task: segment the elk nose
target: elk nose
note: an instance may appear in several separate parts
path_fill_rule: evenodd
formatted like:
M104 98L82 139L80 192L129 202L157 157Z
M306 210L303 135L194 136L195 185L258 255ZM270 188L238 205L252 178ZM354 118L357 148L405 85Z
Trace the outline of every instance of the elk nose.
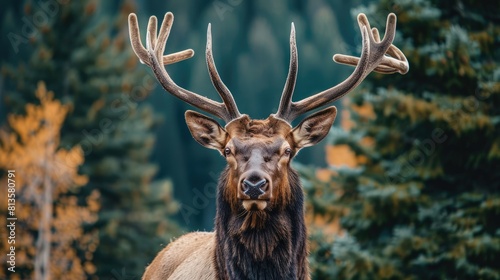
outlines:
M244 194L249 196L252 200L258 199L259 196L265 193L265 191L262 187L266 186L267 180L265 179L261 179L257 181L252 181L245 179L244 181L243 179Z

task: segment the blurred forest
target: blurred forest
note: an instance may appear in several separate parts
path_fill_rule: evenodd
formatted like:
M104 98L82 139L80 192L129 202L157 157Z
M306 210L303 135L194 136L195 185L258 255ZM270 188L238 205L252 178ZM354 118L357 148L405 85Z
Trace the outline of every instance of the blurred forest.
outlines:
M408 0L223 1L134 1L130 0L98 1L3 1L0 20L0 64L0 177L6 178L9 169L17 170L17 273L9 274L5 255L7 228L1 227L0 279L140 279L146 265L169 240L191 230L212 230L215 211L214 195L217 178L225 163L217 153L208 151L192 140L184 121L184 111L192 108L163 91L148 68L140 63L130 48L126 18L130 12L136 12L143 31L150 16L172 11L176 18L166 48L166 53L192 48L196 57L167 67L177 84L213 99L218 98L207 73L204 55L207 23L212 23L214 57L222 78L233 93L241 111L255 118L264 118L276 110L288 69L290 22L295 22L300 67L294 99L303 98L341 82L354 69L332 63L331 56L336 53L359 55L361 36L354 17L360 12L366 13L372 25L384 30L387 13L394 12L399 17L395 44L402 49L410 61L410 72L404 76L371 74L355 93L338 105L341 113L327 141L300 153L295 162L303 177L311 246L312 279L500 279L500 176L497 171L500 162L500 6L496 2ZM6 187L1 186L0 219L7 217Z
M447 1L381 1L353 9L353 15L363 11L371 21L382 22L386 16L388 5L398 16L398 33L395 41L410 61L410 72L404 76L397 75L385 76L372 74L350 99L344 100L344 117L341 128L333 128L326 151L329 167L320 169L302 168L309 205L308 213L316 220L325 221L334 234L313 226L311 232L311 258L315 279L500 279L500 175L498 171L500 163L500 4L491 2L462 1L454 3Z

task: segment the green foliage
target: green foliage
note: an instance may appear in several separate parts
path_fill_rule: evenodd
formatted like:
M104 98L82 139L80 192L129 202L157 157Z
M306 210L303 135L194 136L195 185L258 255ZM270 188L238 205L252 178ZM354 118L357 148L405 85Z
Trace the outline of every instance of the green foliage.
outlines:
M142 102L153 88L154 78L142 69L137 71L138 62L128 44L126 17L133 7L125 3L113 18L105 13L104 6L96 1L52 1L55 6L50 13L41 6L42 2L22 1L24 16L29 21L36 23L34 15L42 13L46 15L47 20L35 26L32 36L27 36L29 43L23 44L18 57L11 65L4 65L2 70L8 91L4 102L12 112L21 112L25 103L34 101L33 90L39 80L44 80L49 88L54 89L56 96L71 108L62 130L61 147L81 146L85 154L85 162L81 169L82 173L88 176L90 182L83 188L81 200L96 188L101 194L101 208L98 222L86 231L99 230L99 244L93 260L97 267L96 276L110 277L126 268L127 275L141 275L148 260L172 237L179 234L178 226L170 217L176 213L178 207L172 196L172 184L168 181L151 182L157 171L157 166L149 161L155 139L153 131L159 120L151 108ZM24 37L22 25L11 31Z
M355 168L335 168L330 185L341 186L336 198L327 202L344 208L342 223L343 232L328 245L322 244L330 257L324 262L336 264L313 273L313 279L500 279L500 230L498 219L500 212L500 175L497 170L500 165L500 47L500 5L468 1L450 4L444 1L381 1L370 6L357 8L352 13L365 12L374 26L382 25L389 11L398 15L398 32L394 43L403 50L410 62L410 71L406 76L372 74L357 93L352 95L350 111L354 126L349 133L332 133L330 142L332 146L347 145L357 158L366 159ZM329 189L311 178L311 189L321 189L320 194ZM321 251L312 251L312 267L325 253ZM369 117L360 110L361 106L369 106L376 117ZM324 236L318 243L329 242ZM317 194L312 200L322 200Z

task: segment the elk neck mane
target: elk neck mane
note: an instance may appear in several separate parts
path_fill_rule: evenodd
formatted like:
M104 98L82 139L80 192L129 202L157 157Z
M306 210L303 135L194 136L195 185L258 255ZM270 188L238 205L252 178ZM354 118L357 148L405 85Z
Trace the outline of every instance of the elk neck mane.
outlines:
M217 211L215 220L216 244L216 262L219 274L230 275L232 279L296 279L298 275L304 275L299 270L307 268L306 261L307 252L306 243L306 229L304 221L304 196L297 172L289 167L288 172L288 182L291 193L291 198L288 204L278 208L271 207L263 211L253 211L247 212L242 209L235 210L231 207L231 203L223 193L224 188L231 187L229 177L230 170L227 168L223 171L219 180L217 200Z

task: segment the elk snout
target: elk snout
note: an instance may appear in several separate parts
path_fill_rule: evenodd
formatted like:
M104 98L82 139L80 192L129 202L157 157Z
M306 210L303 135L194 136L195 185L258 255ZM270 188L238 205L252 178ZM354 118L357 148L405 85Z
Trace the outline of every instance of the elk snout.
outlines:
M244 174L241 177L240 183L239 198L243 200L243 206L246 208L255 205L259 210L263 210L267 205L266 201L267 201L271 198L271 194L270 179L264 174L260 172L252 172L250 173Z
M265 192L262 188L267 184L267 180L265 179L260 179L259 181L255 182L249 181L251 180L244 179L242 183L243 187L243 193L248 196L251 198L249 199L255 200L259 198L259 196L264 194Z

